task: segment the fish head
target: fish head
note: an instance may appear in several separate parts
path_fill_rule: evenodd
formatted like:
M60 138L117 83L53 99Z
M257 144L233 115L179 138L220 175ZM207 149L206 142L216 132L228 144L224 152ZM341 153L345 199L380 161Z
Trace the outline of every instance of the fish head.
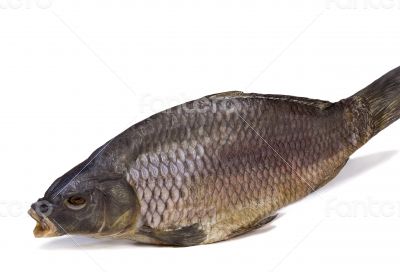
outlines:
M32 204L31 208L28 212L33 219L37 222L34 232L35 237L50 237L59 236L67 234L73 234L93 236L97 237L102 236L109 236L121 234L130 229L135 225L137 216L140 210L137 196L133 188L127 181L122 174L110 174L110 172L100 172L82 168L78 166L73 169L55 181L46 192L43 198Z

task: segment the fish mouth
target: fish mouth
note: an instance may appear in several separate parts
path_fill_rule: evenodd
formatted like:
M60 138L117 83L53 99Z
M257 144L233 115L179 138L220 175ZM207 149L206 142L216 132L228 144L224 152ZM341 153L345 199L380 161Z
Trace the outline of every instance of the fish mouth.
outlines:
M36 238L47 237L53 237L62 235L58 232L58 231L56 226L46 217L41 218L37 213L36 211L35 211L31 208L28 212L29 215L36 221L36 225L33 231L34 235Z

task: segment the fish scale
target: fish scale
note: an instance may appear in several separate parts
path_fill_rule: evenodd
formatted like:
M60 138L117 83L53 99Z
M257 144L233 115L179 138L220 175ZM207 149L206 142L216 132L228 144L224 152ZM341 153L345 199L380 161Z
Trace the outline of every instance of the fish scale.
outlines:
M144 224L156 229L167 229L199 223L208 235L205 243L220 239L221 234L227 236L234 230L250 224L259 218L274 214L279 208L306 195L326 182L357 148L348 140L357 130L343 130L345 123L354 121L345 119L343 113L350 108L338 105L331 110L337 112L333 114L324 111L314 105L284 97L281 101L276 97L261 96L255 97L243 94L232 97L224 97L208 98L216 108L215 113L211 109L205 112L185 111L185 107L178 107L160 114L152 119L152 126L160 128L153 139L161 143L161 148L150 148L141 155L142 161L130 166L130 182L138 192L139 202L143 203L141 212ZM239 105L239 111L225 110L224 103L227 98L235 100L235 105ZM186 128L188 119L193 121L188 134L178 133ZM164 124L169 124L168 119L181 120L172 129ZM232 219L232 214L239 211L248 215ZM147 164L151 157L154 162L162 161L162 164ZM271 108L278 112L283 114L271 114ZM310 154L306 159L300 154ZM297 133L287 134L289 130ZM346 101L349 105L356 102ZM182 173L186 173L186 177L182 178ZM162 187L154 187L158 183Z

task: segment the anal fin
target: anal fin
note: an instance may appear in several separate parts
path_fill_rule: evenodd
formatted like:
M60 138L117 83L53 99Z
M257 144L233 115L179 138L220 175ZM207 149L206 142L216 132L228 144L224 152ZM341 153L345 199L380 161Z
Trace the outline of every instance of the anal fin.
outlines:
M278 214L274 214L276 215L269 216L256 221L246 226L239 228L230 234L229 239L234 237L239 236L257 229L264 226L272 221L277 218Z

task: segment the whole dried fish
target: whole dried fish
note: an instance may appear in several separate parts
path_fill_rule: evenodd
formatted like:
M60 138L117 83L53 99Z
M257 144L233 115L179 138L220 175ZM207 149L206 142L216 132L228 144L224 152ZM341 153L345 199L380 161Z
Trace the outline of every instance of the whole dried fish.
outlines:
M334 178L346 163L350 155L383 129L400 117L400 67L385 75L351 97L335 103L298 97L247 93L237 91L215 94L177 106L154 115L143 121L134 125L103 145L84 161L56 180L39 200L32 205L29 214L38 222L34 232L36 238L72 234L130 239L145 243L181 246L204 244L228 239L263 226L274 219L278 210L288 204L305 197Z

